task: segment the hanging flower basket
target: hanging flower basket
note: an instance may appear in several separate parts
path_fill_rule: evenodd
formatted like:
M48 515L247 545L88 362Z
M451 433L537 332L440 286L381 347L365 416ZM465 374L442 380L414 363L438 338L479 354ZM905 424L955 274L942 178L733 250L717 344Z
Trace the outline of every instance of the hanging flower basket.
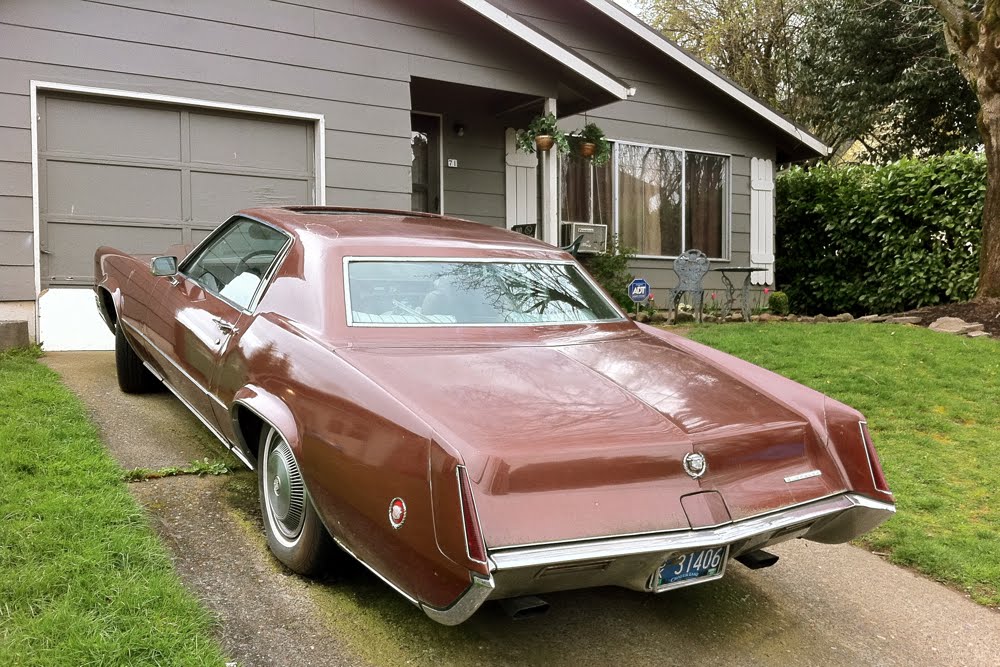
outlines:
M548 152L554 144L555 140L552 135L544 134L546 135L538 135L534 137L536 148L539 152Z
M587 123L583 128L575 131L569 135L569 140L576 155L584 159L592 160L595 165L599 166L607 163L610 158L611 150L610 142L606 138L600 127L593 123Z
M569 151L569 146L566 136L558 127L556 118L554 114L536 115L527 128L518 130L515 141L517 149L526 153L545 152L550 151L554 145L559 153L565 153Z

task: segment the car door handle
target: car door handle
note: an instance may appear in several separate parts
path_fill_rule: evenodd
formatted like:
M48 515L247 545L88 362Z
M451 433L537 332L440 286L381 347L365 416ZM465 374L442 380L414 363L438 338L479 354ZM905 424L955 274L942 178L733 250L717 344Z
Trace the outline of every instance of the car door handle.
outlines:
M228 335L236 333L237 329L234 325L227 321L219 317L213 317L212 320L222 332Z

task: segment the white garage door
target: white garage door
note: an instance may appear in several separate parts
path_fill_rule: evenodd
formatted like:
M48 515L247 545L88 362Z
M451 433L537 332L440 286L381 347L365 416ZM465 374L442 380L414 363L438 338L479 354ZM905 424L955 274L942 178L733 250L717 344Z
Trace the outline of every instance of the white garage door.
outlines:
M40 336L47 349L104 347L86 342L71 301L90 311L94 300L82 291L62 295L63 288L92 286L94 250L104 244L132 253L158 254L175 244L195 244L239 208L316 202L315 122L306 120L49 92L38 97L39 223L41 263Z

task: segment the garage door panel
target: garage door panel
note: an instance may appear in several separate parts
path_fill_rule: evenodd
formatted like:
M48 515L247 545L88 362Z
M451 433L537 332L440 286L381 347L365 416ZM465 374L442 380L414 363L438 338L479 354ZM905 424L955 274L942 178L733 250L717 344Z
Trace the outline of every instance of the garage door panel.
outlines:
M58 161L50 159L47 163L46 174L47 201L45 213L49 216L85 216L180 221L182 216L181 170L173 169Z
M58 98L47 98L45 107L45 144L41 149L47 152L60 151L100 156L162 159L175 161L181 159L181 135L180 112L175 110L128 106Z
M93 255L97 248L104 245L111 246L132 254L159 254L165 252L168 247L182 242L182 228L139 227L120 225L96 225L92 224L49 222L48 274L49 284L91 284L93 280Z
M238 209L262 206L279 206L311 202L309 181L304 180L199 172L192 172L191 180L192 215L195 222L222 222Z
M33 245L33 232L0 231L0 266L32 266L34 260Z
M190 117L191 161L197 163L275 170L283 170L301 174L311 163L313 145L311 128L300 122L192 113Z

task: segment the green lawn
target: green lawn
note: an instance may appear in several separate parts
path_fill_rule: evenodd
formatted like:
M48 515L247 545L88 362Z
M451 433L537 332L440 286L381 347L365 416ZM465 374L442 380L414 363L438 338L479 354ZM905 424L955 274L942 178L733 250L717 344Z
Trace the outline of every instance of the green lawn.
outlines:
M985 605L1000 606L1000 364L1000 343L990 340L961 338L912 327L856 324L792 324L772 323L697 327L688 332L691 338L775 371L821 391L864 412L898 504L898 515L860 541L873 551L887 553L893 562L910 566L938 580L957 586Z
M125 488L122 470L108 457L81 403L60 383L56 374L37 362L30 353L0 355L0 615L0 665L219 665L225 660L211 633L212 619L182 587L145 516Z

